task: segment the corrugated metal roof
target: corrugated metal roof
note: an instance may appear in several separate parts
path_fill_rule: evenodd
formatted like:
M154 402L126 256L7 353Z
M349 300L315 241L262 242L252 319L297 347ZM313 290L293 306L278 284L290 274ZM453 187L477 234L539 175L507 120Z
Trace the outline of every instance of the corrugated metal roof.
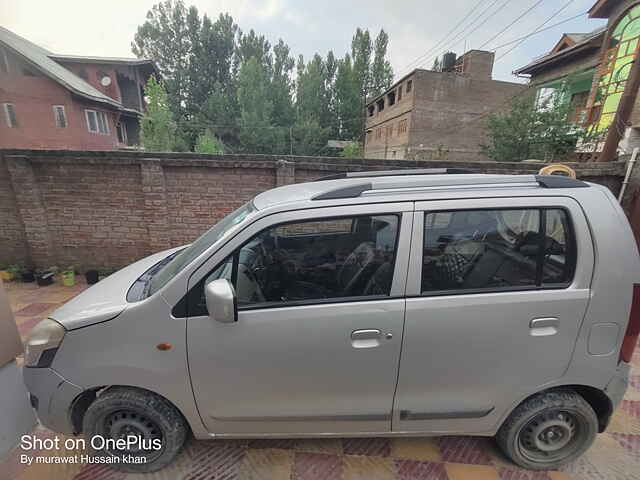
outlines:
M602 27L588 33L577 33L565 34L563 35L580 37L575 44L571 46L554 53L548 53L535 59L527 65L516 70L513 72L516 74L524 73L531 68L548 61L569 54L573 51L578 50L593 39L604 34L606 30L606 27Z
M125 107L118 101L104 94L51 58L56 56L47 50L0 26L0 43L2 43L33 64L42 71L42 73L56 81L74 93L90 100L110 105L120 110L129 111L136 111Z
M130 58L122 57L105 57L89 56L67 55L49 54L50 58L64 62L65 61L75 63L93 63L116 64L122 64L135 66L140 65L149 65L155 69L155 65L153 61L149 59Z

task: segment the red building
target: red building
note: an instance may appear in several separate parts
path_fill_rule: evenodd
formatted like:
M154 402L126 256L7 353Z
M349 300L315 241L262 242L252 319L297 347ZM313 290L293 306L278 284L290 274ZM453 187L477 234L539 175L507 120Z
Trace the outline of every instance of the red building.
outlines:
M110 150L139 144L140 129L139 120L144 109L143 88L150 75L157 74L157 69L151 60L137 59L56 55L0 26L0 148Z

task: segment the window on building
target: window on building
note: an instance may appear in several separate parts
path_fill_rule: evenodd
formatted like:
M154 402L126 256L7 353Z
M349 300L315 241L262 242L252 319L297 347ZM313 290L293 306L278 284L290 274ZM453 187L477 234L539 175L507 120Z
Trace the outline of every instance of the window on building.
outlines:
M397 90L397 101L400 102L402 98L402 94L403 86L404 85L400 84Z
M122 144L126 144L127 142L127 137L126 126L123 122L119 122L116 126L116 130L118 142Z
M387 137L391 137L393 134L393 124L389 124L391 125L388 125L386 131L386 135Z
M402 134L407 132L407 119L402 119L404 120L400 120L398 124L398 134Z
M65 109L64 105L54 105L53 108L54 120L57 127L62 128L67 128L67 121Z
M109 128L108 119L105 113L101 111L89 110L85 110L86 117L88 130L93 133L98 133L106 135L110 134L109 133Z
M0 48L0 72L4 73L8 73L9 71L9 64L7 54L5 50L6 49Z
M425 294L432 292L529 288L568 285L572 279L576 260L576 247L567 213L560 209L505 209L501 210L475 210L429 213L425 215L424 253L421 291Z
M389 106L391 106L395 104L396 100L396 95L395 90L387 94L388 102Z
M11 103L3 103L3 107L5 115L6 125L11 128L15 128L18 126L16 114L14 105Z
M412 80L408 80L406 86L406 93L410 93L412 89Z
M99 132L106 135L110 133L109 131L109 127L107 115L103 112L99 111L98 110L97 115Z
M376 102L377 104L377 108L378 112L380 112L384 110L385 106L385 102L384 97L382 98Z
M369 107L368 105L368 113L369 117L370 117L374 116L375 110L375 109L374 105L370 105Z

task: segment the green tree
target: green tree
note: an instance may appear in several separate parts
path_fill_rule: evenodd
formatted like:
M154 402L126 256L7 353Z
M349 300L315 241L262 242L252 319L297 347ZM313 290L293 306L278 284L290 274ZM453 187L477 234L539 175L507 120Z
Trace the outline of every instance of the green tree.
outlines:
M202 134L198 136L195 147L195 152L199 153L216 154L223 154L224 152L223 146L219 139L211 132L207 132Z
M281 38L278 43L273 47L273 67L270 90L273 107L273 121L275 125L285 127L290 127L293 123L295 119L295 111L293 101L293 87L292 75L295 64L295 60L290 54L290 49Z
M187 10L182 0L166 0L155 5L148 11L145 22L138 28L131 46L133 52L137 57L153 59L160 71L168 93L168 104L176 119L181 122L186 116L185 105L187 104L189 88L188 68L191 55L191 43L193 36L188 33Z
M273 153L278 140L275 135L272 122L273 112L273 104L270 98L269 91L270 84L268 76L263 67L256 58L252 57L243 64L238 75L238 86L237 93L240 112L239 138L241 150L252 153Z
M151 76L148 81L145 90L145 95L147 99L147 109L141 121L141 142L146 151L158 151L162 152L173 151L176 143L175 134L175 126L169 106L168 95L162 84L156 80L155 76Z
M362 101L360 93L358 80L352 66L351 58L348 53L344 59L340 60L337 69L334 92L335 91L336 112L339 126L339 137L345 139L356 139L361 137L362 133L362 108L361 110Z
M370 97L374 97L382 93L392 85L393 81L393 70L387 56L387 51L389 40L388 35L382 28L375 40L374 49L374 57L371 66L371 83L370 88L367 94Z
M488 143L481 146L483 154L497 161L519 161L530 159L552 160L575 150L576 143L585 139L587 135L585 129L570 122L569 117L572 108L565 90L561 87L545 98L539 98L532 92L513 98L509 110L489 115L486 124Z
M362 144L358 142L349 142L340 153L340 156L347 158L363 158L364 156Z

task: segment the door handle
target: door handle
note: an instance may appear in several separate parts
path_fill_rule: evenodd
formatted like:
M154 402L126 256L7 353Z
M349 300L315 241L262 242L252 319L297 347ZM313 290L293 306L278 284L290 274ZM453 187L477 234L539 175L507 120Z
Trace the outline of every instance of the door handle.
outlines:
M351 333L351 343L354 348L373 348L379 346L381 342L382 332L378 329L364 329L360 330L356 330Z
M548 336L557 334L558 330L559 322L558 318L554 317L545 317L543 318L538 318L531 320L529 327L530 327L530 336Z

